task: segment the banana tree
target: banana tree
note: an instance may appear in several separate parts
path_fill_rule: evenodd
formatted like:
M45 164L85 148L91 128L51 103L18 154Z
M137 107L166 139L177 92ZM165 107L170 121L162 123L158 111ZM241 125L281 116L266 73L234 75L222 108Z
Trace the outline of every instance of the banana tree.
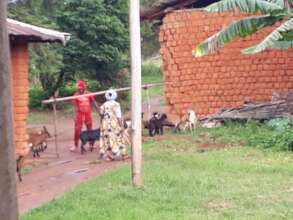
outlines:
M293 0L223 0L212 4L204 9L208 12L220 12L233 11L237 10L241 12L250 13L253 15L233 22L229 25L196 46L193 52L196 57L200 57L217 51L220 47L229 42L235 38L239 37L243 38L252 34L268 26L271 26L278 22L282 23L264 38L261 42L248 48L243 49L241 52L245 54L253 54L261 52L267 49L287 49L293 47L293 13L292 9L293 5ZM254 14L261 14L257 16Z

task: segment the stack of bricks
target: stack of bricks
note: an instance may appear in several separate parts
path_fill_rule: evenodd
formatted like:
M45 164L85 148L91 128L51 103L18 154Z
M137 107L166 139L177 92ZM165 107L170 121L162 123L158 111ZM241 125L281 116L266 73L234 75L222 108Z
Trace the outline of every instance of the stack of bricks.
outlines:
M10 42L11 52L11 64L13 91L12 90L13 98L13 107L14 115L13 113L14 123L14 135L16 150L16 155L25 155L28 150L27 141L26 126L26 122L28 115L28 91L29 87L28 76L28 66L29 60L28 49L28 45L26 41L15 40Z
M273 92L287 91L293 88L293 50L270 50L254 55L247 55L241 54L241 50L259 43L266 35L272 31L274 27L270 27L249 37L234 40L213 54L199 58L195 58L191 53L195 46L235 20L241 19L244 15L233 13L214 14L205 12L201 10L181 10L169 14L164 18L160 32L161 54L163 59L164 81L164 87L168 113L180 115L185 114L188 108L192 108L202 117L216 112L223 108L238 107L245 101L263 102L270 101L272 96Z

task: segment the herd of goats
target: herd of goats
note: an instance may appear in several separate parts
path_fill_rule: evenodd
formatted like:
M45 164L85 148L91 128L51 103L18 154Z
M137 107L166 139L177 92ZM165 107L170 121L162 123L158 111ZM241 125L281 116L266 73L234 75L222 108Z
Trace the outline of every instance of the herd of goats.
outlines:
M195 111L189 109L186 116L181 119L177 120L168 120L166 113L160 113L156 112L152 114L152 117L148 120L143 119L144 114L142 112L142 129L148 129L149 136L163 135L164 131L164 127L169 127L173 128L175 132L188 129L191 130L195 129L198 120ZM28 146L31 152L33 157L40 157L40 153L45 151L47 148L47 141L51 136L46 127L44 126L42 129L38 128L27 128L28 138ZM94 143L99 140L100 136L100 129L96 129L94 130L84 131L80 133L81 147L81 155L86 151L84 147L88 142L90 145L90 149L92 152ZM129 140L131 129L131 122L130 118L126 116L124 119L124 124L123 135L127 143L130 144L130 140ZM22 180L21 169L23 165L25 159L28 154L26 155L21 155L17 156L16 161L16 169L20 183Z

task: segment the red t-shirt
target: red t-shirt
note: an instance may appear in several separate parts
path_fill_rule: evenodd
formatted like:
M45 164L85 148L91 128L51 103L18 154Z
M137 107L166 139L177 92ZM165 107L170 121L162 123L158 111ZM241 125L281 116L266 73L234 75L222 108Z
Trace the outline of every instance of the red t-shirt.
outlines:
M81 97L73 99L72 102L77 108L78 111L86 113L91 111L91 103L94 101L94 97L92 96L89 96L85 97ZM75 96L82 95L78 92L77 92L73 95ZM85 94L89 94L92 93L86 90L84 93Z

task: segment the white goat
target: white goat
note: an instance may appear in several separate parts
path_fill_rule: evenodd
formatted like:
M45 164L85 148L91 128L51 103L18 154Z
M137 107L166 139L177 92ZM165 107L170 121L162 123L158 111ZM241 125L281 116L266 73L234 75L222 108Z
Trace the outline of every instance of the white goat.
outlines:
M186 124L185 122L184 130L188 129L187 128L191 131L195 129L197 124L198 119L197 118L195 111L191 110L188 110L187 115Z

